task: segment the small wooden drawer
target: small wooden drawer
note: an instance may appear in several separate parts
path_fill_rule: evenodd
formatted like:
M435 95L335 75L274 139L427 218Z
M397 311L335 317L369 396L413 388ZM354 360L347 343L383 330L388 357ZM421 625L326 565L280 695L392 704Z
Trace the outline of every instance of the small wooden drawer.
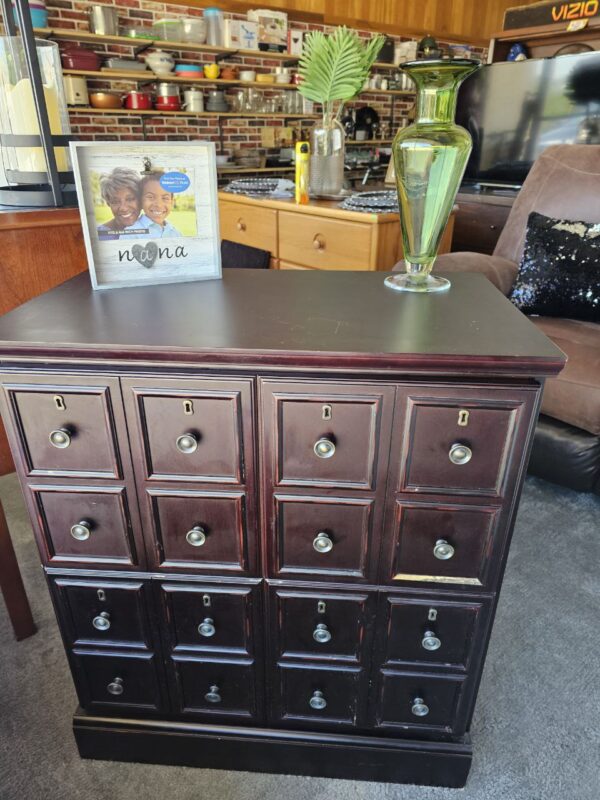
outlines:
M454 234L452 240L452 250L457 251L471 251L488 254L492 254L499 237L505 225L511 210L511 205L497 205L480 202L469 202L461 198L457 198L459 209L455 217Z
M379 451L379 442L384 414L387 422L387 405L392 403L393 387L364 385L281 383L262 381L265 429L274 475L274 484L280 486L306 486L350 488L372 490L376 484L376 468Z
M322 269L357 270L369 270L371 262L371 248L372 224L342 221L322 216L295 213L280 211L279 216L279 258L295 264Z
M251 452L243 456L244 429L242 417L246 415L246 424L251 428L251 381L140 379L123 379L127 415L132 429L138 429L133 445L137 448L139 464L145 464L145 473L142 477L149 480L213 482L239 484L244 483L243 463L253 464Z
M87 644L113 646L145 648L152 648L151 623L149 619L146 598L147 585L142 582L102 580L94 578L79 578L53 577L50 581L53 587L59 613L64 623L62 630L72 645L83 645Z
M54 566L63 565L114 568L141 568L145 566L145 557L134 538L131 517L135 513L135 507L130 507L125 487L120 486L108 487L41 485L31 485L29 488L33 496L36 509L36 515L42 531L45 561Z
M148 498L152 508L152 520L155 533L154 548L156 555L156 567L164 569L184 569L188 571L223 571L247 574L254 559L255 544L253 535L248 532L246 495L242 492L225 492L175 491L156 489L149 489Z
M488 569L494 545L500 512L499 508L445 504L430 505L413 503L397 500L388 557L382 561L391 572L381 578L386 582L396 584L403 581L462 585L482 587L488 583Z
M27 383L14 382L15 375L4 375L3 386L11 418L20 443L25 463L25 473L31 476L123 478L117 442L117 428L121 431L126 442L123 423L118 379L94 379L82 377L75 379L57 375L54 381L48 375L37 379L28 378Z
M466 394L464 389L434 389L420 395L410 390L406 399L401 395L401 403L406 402L407 421L402 442L402 466L398 491L423 491L495 496L502 496L517 431L527 406L534 401L534 392L492 390L479 387L473 389L471 395Z
M272 631L275 640L276 658L339 661L360 664L363 659L363 655L369 651L370 633L368 626L373 610L372 598L366 593L317 592L298 589L283 589L271 588Z
M173 705L178 714L216 718L221 717L254 720L258 719L254 666L254 662L250 660L200 659L179 655L171 658L171 688Z
M280 697L274 699L275 722L290 723L297 725L341 727L354 727L362 724L364 696L367 682L362 671L358 668L340 668L301 664L279 664L277 668Z
M253 639L254 617L256 606L256 588L247 586L239 587L226 587L220 584L177 583L173 582L160 584L160 594L166 638L172 651L201 651L248 655L252 654L254 649Z
M371 561L376 561L377 547L373 541L373 500L357 498L321 497L286 495L275 494L274 499L274 534L271 538L271 571L274 577L303 577L315 580L365 578L372 572Z
M441 729L445 732L460 735L464 732L465 725L461 705L465 678L461 676L436 676L411 673L404 673L383 669L380 675L380 682L375 710L375 727L405 729Z
M166 709L162 686L157 669L156 657L152 653L124 654L120 652L89 652L76 649L71 652L71 660L76 686L82 707L88 710L119 711L125 709L133 709L137 712L148 712L161 711Z
M378 641L378 649L384 666L398 666L412 663L466 671L470 666L471 657L475 651L475 644L482 634L489 611L489 601L451 602L436 596L426 599L407 596L388 595L382 597L382 603Z
M269 251L274 258L278 258L277 235L277 211L271 209L259 208L235 202L230 202L220 199L219 204L220 221L219 222L221 238L227 240Z

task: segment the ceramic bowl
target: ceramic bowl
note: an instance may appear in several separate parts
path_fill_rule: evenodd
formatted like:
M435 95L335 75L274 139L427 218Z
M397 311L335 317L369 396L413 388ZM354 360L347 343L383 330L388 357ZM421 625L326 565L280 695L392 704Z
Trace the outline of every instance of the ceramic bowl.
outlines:
M260 83L271 84L275 83L275 77L273 74L266 73L262 74L256 74L256 81Z
M256 71L252 70L242 70L239 74L239 79L244 82L254 82L256 79Z

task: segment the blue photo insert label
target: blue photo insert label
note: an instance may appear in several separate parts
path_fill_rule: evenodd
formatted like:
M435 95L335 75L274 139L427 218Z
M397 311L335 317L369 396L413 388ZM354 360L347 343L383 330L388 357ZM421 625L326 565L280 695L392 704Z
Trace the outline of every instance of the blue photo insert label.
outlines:
M172 193L182 192L189 188L190 184L190 178L185 173L177 172L168 172L161 177L159 182L162 188Z

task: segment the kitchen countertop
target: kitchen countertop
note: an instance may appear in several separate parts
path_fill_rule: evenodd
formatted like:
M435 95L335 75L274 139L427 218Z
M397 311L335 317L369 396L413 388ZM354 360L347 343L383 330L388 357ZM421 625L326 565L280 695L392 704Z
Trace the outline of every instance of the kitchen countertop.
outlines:
M256 198L245 195L233 194L219 191L219 200L240 204L286 211L293 211L297 213L321 216L372 224L379 224L399 221L399 213L383 213L379 214L350 211L340 208L340 201L316 200L311 200L305 205L296 204L293 198L287 199Z

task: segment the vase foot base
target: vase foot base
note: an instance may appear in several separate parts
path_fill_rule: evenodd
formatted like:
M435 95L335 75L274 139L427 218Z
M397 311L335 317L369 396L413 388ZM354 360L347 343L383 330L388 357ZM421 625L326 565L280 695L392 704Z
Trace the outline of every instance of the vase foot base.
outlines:
M386 278L384 282L387 287L396 291L405 292L426 293L447 291L451 285L450 281L441 277L429 275L426 280L419 283L415 283L410 276L404 273L399 273Z

